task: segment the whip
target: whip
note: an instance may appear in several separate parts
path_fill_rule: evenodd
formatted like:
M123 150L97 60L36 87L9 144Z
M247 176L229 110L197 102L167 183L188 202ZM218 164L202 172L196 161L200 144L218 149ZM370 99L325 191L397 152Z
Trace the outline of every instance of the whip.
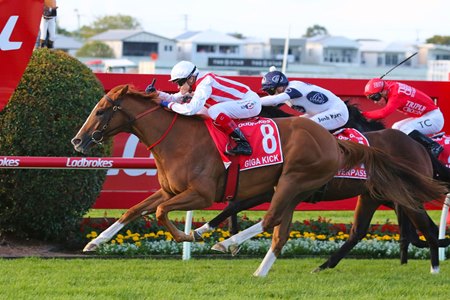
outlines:
M384 79L382 78L384 77L396 68L398 67L410 59L417 54L419 53L417 52L414 53L396 65L388 71L381 76L380 79Z

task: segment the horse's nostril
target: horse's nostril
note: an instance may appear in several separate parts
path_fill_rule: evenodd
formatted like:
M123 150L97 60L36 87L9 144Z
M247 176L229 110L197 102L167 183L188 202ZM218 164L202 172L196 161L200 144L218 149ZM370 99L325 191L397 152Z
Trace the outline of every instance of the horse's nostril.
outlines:
M77 138L73 138L71 141L72 145L76 146L80 144L81 143L81 139Z

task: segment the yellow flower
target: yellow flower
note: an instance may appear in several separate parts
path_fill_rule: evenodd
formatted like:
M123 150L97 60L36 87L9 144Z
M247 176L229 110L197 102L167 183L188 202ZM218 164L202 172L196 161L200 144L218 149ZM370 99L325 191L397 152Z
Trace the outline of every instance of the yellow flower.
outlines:
M134 244L139 247L141 246L141 242L139 241Z
M298 231L291 231L289 236L292 238L293 237L299 237L297 236L301 233Z
M382 240L391 240L391 236L387 235L384 235L382 238Z
M168 241L174 240L173 239L173 237L170 232L166 232L165 234L167 242Z
M148 233L143 236L146 238L154 238L157 236L153 233Z
M86 238L91 239L93 239L97 237L98 236L97 233L98 232L92 231L86 235Z

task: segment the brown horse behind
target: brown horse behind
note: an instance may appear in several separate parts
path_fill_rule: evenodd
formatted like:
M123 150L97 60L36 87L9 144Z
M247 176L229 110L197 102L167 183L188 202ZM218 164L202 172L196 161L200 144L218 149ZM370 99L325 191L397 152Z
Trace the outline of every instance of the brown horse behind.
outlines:
M84 251L94 251L100 244L109 240L125 225L143 215L156 213L156 217L168 230L177 242L193 240L192 236L188 235L177 229L167 216L169 212L175 210L199 210L211 206L214 201L221 201L225 179L225 167L202 119L194 117L181 116L161 108L157 103L157 92L148 95L134 90L125 85L113 89L99 101L77 134L72 140L75 149L85 154L90 147L120 132L129 132L134 134L151 149L155 159L161 189L130 209L114 224L86 246ZM444 187L395 160L390 156L378 150L351 142L336 140L329 132L319 125L307 119L294 117L277 119L283 152L284 163L245 171L240 174L237 198L246 199L276 189L269 209L264 217L261 230L270 230L281 223L283 217L292 217L292 213L300 199L306 199L315 191L330 181L340 168L347 169L364 162L368 174L367 187L369 193L375 198L394 199L399 204L412 209L419 209L422 203L431 199L436 199L447 191ZM384 186L382 190L375 187Z
M400 250L402 264L407 263L407 251L410 241L421 247L430 246L431 273L439 273L438 247L449 246L449 239L438 241L438 229L428 215L425 210L413 210L401 207L388 199L373 198L366 190L364 179L335 178L327 184L326 188L311 199L305 199L304 202L333 201L359 196L354 215L354 219L348 240L324 263L315 270L316 272L328 268L334 268L356 245L359 241L365 237L374 213L382 205L394 208L398 216L401 231ZM394 129L385 129L380 131L370 132L364 134L372 147L376 147L393 156L397 160L409 165L417 171L431 178L433 174L433 170L429 155L424 147L402 132ZM241 211L249 209L265 202L270 202L271 193L249 199L233 201L215 218L193 232L196 239L201 239L201 234L211 230L218 225L228 217ZM252 235L243 232L213 246L214 250L225 252L229 251L234 255L238 252L241 244ZM278 253L287 241L289 237L289 230L280 232L280 238L271 246L271 252ZM420 241L415 233L416 229L421 231L425 237L427 243ZM282 224L286 222L284 228L288 228L289 220L284 218ZM242 234L246 238L241 238Z

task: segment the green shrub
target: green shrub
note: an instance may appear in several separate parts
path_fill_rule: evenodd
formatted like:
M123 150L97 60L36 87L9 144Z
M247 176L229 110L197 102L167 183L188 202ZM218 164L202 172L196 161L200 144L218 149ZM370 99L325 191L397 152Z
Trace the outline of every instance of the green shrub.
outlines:
M35 50L16 90L5 109L0 114L0 155L35 156L77 156L70 142L94 106L104 93L103 87L91 70L76 59L60 51L51 51L45 48ZM0 171L0 232L14 232L23 236L58 241L69 240L75 231L80 229L78 225L82 217L94 203L106 176L106 170L29 170L8 169ZM103 147L96 147L91 151L91 156L109 156L111 148L110 144Z

